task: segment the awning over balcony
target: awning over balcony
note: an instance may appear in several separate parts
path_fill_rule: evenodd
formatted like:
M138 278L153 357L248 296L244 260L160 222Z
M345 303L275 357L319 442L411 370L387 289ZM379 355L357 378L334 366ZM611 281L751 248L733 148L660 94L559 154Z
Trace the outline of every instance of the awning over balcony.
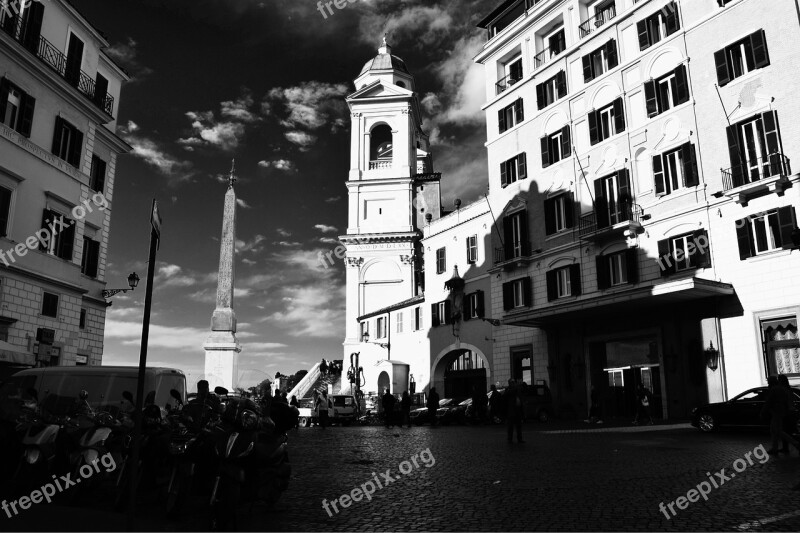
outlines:
M33 367L35 364L35 360L34 355L26 352L23 348L4 341L0 341L0 363L6 363L11 364L24 365Z
M530 327L539 327L558 324L567 321L585 319L600 315L604 316L617 315L622 318L668 304L686 302L713 297L733 296L735 292L732 285L698 278L686 278L678 280L614 292L591 298L584 298L508 316L503 319L503 324Z

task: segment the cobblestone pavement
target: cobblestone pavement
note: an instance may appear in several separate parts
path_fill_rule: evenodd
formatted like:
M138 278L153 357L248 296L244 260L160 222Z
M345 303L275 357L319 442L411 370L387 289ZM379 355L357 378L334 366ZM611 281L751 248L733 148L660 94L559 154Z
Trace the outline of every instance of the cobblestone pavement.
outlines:
M386 429L382 427L311 428L290 433L290 454L294 470L291 486L275 510L243 509L239 529L253 531L514 531L518 530L589 531L634 531L649 530L800 531L800 493L788 489L800 480L800 459L794 450L791 456L770 457L764 465L752 454L753 464L737 463L742 472L734 472L734 463L763 442L768 449L767 436L761 433L721 433L708 436L688 427L600 428L596 431L526 423L523 444L507 444L503 427L423 427ZM54 505L40 506L15 519L11 528L3 522L0 529L123 530L127 527L120 514ZM160 505L141 505L137 530L206 530L204 510L197 509L179 522L164 521ZM395 480L374 493L370 502L364 499L329 515L322 507L323 498L330 502L388 471ZM724 468L728 481L708 493L708 501L700 500L667 519L658 504L667 505L708 479ZM428 449L436 462L427 468L422 459L402 466L410 474L400 475L401 463Z

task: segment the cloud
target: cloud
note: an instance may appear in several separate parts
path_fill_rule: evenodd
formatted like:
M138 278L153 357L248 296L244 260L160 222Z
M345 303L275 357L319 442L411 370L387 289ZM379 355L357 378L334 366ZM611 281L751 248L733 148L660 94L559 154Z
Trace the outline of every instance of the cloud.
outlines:
M296 167L294 163L290 161L283 159L277 159L279 160L269 161L263 160L258 162L258 166L264 168L273 168L277 170L288 172L296 172Z
M284 330L292 337L340 337L344 329L344 309L345 295L344 286L332 287L327 283L308 286L294 286L285 288L280 292L288 299L283 310L271 314L263 321L273 321L285 326Z
M225 152L230 152L237 148L245 135L247 125L255 124L263 119L253 111L255 103L248 89L242 87L240 95L237 99L224 101L219 104L220 109L219 120L213 111L189 111L184 114L191 122L191 136L180 138L177 142L187 150L192 151L196 147L201 146L214 147Z
M141 64L138 58L138 42L129 37L126 42L119 42L105 49L104 51L106 55L126 69L132 78L127 82L129 84L141 81L155 71Z
M339 232L337 228L333 226L322 224L315 224L314 228L324 233L334 233Z
M333 196L335 197L330 197L325 199L325 202L328 203L334 203L339 201L343 197L339 196Z
M338 244L341 242L337 239L328 237L322 237L317 240L320 242L328 244Z
M302 243L294 241L277 241L272 244L274 244L281 247L295 247L300 246L303 244Z
M156 272L154 280L154 284L161 288L172 287L187 287L215 282L217 277L217 273L202 274L193 272L187 272L181 267L175 264L163 263L159 263L156 268Z
M258 253L264 249L263 244L267 239L264 235L258 234L248 241L237 240L235 245L237 253L242 253L249 252Z
M132 146L132 155L141 159L147 164L156 168L161 174L179 181L188 180L191 176L190 171L192 167L191 162L179 159L170 154L155 141L143 135L139 134L140 128L135 122L130 121L124 126L120 126L119 131L123 139Z
M287 140L295 145L302 151L308 151L317 140L317 136L311 133L327 128L333 134L343 129L346 125L347 106L343 98L349 91L347 85L326 83L317 81L307 81L295 86L282 88L273 88L263 99L261 108L263 113L274 113L277 108L284 113L280 123L285 129L284 135Z
M248 204L247 204L245 200L239 198L238 197L236 201L238 206L244 209L250 209L253 207Z
M249 109L254 106L254 101L248 89L244 89L242 94L237 100L231 101L224 101L220 103L221 112L221 116L236 121L246 123L253 123L258 122L263 119Z
M281 236L284 237L288 237L292 235L292 233L288 231L283 228L276 228L276 232Z
M152 348L165 348L191 352L202 350L202 344L210 332L205 328L186 327L176 326L163 326L155 323L150 325L148 346ZM137 345L141 343L142 325L140 321L125 321L107 318L105 326L105 338L110 339L120 339L122 345Z
M292 143L298 146L301 152L309 151L311 146L316 142L317 138L316 136L300 131L289 131L284 133L285 138Z

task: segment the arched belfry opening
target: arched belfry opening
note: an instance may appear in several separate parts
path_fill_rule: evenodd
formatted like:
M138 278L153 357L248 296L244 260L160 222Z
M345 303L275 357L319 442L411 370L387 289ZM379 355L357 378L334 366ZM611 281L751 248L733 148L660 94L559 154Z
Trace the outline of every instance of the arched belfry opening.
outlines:
M393 155L393 136L391 127L386 124L380 124L373 128L371 132L370 139L371 143L370 148L370 161L387 160L391 160Z

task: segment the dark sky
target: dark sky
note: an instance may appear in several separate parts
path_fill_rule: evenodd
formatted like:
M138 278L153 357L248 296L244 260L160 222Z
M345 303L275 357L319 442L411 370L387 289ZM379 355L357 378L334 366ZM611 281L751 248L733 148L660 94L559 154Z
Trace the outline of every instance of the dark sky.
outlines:
M231 159L236 157L238 208L235 306L243 351L239 365L245 387L277 372L290 373L310 366L321 358L340 359L344 327L343 264L324 269L317 256L336 248L336 237L345 232L347 205L345 183L349 167L349 115L344 99L365 62L373 57L385 31L393 48L415 75L425 116L424 129L432 136L435 167L443 173L443 198L446 207L457 197L467 202L478 197L486 188L485 124L480 107L485 102L483 69L471 60L486 40L475 24L497 4L491 1L358 0L324 19L311 0L72 0L82 13L109 37L110 53L134 78L124 87L119 108L119 132L135 149L118 160L107 281L110 288L124 286L127 274L134 269L145 278L149 211L152 198L158 198L164 220L163 239L158 258L148 364L178 367L190 373L190 383L201 378L203 347L214 305L223 201ZM134 364L138 361L144 280L140 290L115 297L108 314L104 364Z

